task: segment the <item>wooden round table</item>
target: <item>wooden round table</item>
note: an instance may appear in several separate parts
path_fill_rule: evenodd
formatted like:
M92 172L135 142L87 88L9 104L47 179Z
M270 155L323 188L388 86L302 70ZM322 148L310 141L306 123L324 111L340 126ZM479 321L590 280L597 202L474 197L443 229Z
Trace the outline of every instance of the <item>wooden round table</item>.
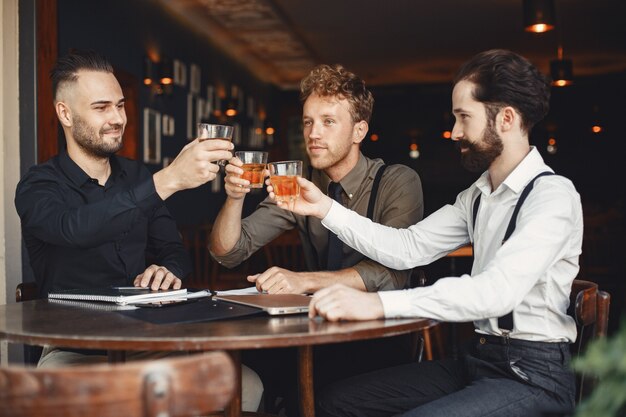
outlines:
M0 306L0 338L11 342L38 345L49 345L72 348L105 349L111 351L142 350L149 351L194 351L225 350L230 353L236 365L240 365L239 351L243 349L253 349L287 347L298 347L299 386L302 416L314 416L313 377L313 345L319 345L385 337L418 331L433 325L435 321L420 318L376 320L370 321L333 323L318 319L311 320L305 315L298 315L274 317L264 315L236 319L174 324L154 324L128 317L113 311L101 311L38 300ZM225 414L234 416L241 414L241 395L236 395Z

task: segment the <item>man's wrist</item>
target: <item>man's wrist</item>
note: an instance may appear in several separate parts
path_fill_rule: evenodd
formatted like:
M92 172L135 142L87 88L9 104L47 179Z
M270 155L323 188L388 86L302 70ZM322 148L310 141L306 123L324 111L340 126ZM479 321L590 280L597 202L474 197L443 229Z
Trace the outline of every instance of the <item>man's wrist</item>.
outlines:
M317 216L320 220L322 220L326 217L332 206L333 201L331 198L327 196L323 196L321 201L320 204L320 209Z
M162 200L166 200L168 198L177 191L176 186L167 173L168 168L167 167L153 174L153 180L157 194L161 197Z

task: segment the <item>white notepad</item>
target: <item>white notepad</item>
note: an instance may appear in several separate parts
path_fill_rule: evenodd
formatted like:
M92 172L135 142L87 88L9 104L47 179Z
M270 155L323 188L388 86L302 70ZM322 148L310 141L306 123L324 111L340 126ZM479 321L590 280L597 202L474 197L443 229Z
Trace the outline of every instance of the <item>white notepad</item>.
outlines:
M111 288L79 289L63 290L49 293L47 298L52 299L106 302L124 305L149 301L166 301L186 298L187 289L173 289L153 291L148 288L138 287L115 287Z

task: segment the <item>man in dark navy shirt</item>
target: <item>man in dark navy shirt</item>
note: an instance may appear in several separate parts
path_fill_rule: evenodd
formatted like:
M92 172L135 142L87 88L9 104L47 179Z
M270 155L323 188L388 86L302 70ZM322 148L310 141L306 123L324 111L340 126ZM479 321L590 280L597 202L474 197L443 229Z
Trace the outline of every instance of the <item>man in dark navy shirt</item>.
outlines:
M16 202L22 222L23 234L41 295L62 289L133 285L134 279L144 273L147 258L155 264L148 269L152 274L154 287L180 287L181 281L190 271L190 262L181 242L175 223L155 189L151 173L140 163L115 156L109 157L110 175L102 186L96 178L91 178L65 151L44 164L31 168L18 186ZM160 284L157 278L157 271L162 273Z
M66 138L67 150L43 164L31 168L18 185L15 201L32 267L42 296L53 290L133 285L155 289L180 288L184 277L190 272L190 261L184 249L174 221L164 204L164 200L179 190L194 188L214 179L220 167L214 162L232 157L232 143L225 140L192 141L186 146L169 166L152 175L143 164L113 155L123 146L122 137L127 120L124 108L125 102L122 90L109 63L97 53L76 51L60 59L51 73L55 109ZM45 347L39 366L50 366L107 361L100 353ZM243 409L255 412L262 393L262 383L252 371L243 368Z
M174 222L163 201L177 191L195 187L215 178L219 168L214 161L231 156L232 143L216 140L189 143L169 166L152 175L143 164L113 155L123 146L122 137L126 123L125 104L123 93L110 64L102 57L92 52L74 52L60 59L51 73L55 110L65 133L67 150L43 164L32 167L18 185L15 202L33 269L42 295L52 290L123 285L149 286L154 289L180 288L182 278L190 272L190 262L184 250Z

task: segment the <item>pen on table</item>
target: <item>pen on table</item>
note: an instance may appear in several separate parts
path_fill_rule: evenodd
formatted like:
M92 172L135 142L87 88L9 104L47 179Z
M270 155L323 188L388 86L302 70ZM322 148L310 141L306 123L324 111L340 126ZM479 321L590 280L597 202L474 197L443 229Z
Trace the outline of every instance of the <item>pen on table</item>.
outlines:
M120 290L151 290L150 287L144 287L126 286L115 286L111 288L113 289Z

